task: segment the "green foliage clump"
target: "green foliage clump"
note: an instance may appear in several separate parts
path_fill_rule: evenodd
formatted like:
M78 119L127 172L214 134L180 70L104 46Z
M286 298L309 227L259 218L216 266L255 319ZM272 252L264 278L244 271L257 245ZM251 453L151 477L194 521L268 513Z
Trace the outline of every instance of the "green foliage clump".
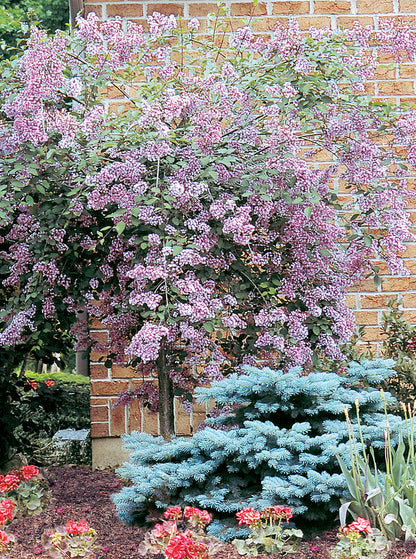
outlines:
M413 403L415 399L416 385L416 327L408 323L404 318L399 302L395 299L390 299L388 303L389 310L382 315L382 329L386 336L383 345L383 351L386 356L395 360L396 375L386 383L386 388L394 394L399 402L404 403Z
M88 382L77 378L70 382L65 382L56 378L60 376L79 377L79 375L68 375L64 373L46 374L49 380L55 377L54 384L49 386L42 380L43 375L37 375L32 373L30 383L24 379L17 383L17 399L12 405L12 412L18 421L13 433L14 438L13 447L13 452L20 452L29 457L33 463L42 464L44 459L49 458L47 450L52 448L52 437L58 430L70 428L77 429L90 429L89 403L90 399L90 388Z
M69 21L69 4L68 0L3 0L0 10L0 58L8 57L12 54L16 53L18 44L28 29L28 24L37 24L48 31L53 33L57 29L65 29Z
M59 381L66 383L74 383L78 385L89 385L90 381L89 377L82 375L74 374L66 372L55 372L51 373L47 372L43 373L38 373L31 371L26 371L25 376L30 379L39 382L44 382L48 380Z
M350 450L344 414L346 409L352 409L357 399L361 412L362 439L376 449L384 448L384 411L382 398L376 386L395 374L393 361L374 360L361 363L351 362L345 374L313 372L305 377L299 367L286 372L246 367L243 375L236 374L198 390L199 402L216 401L217 413L206 421L206 426L191 438L175 437L170 442L141 432L124 436L125 447L130 453L130 460L117 472L133 483L114 497L122 521L131 522L144 518L149 507L164 508L168 505L187 503L214 511L216 520L209 529L212 534L226 538L236 537L235 524L227 533L223 528L241 508L249 506L258 509L283 504L292 507L294 514L307 514L308 522L327 522L336 515L340 499L346 491L346 481L339 468L336 456L340 455L347 465L350 461ZM392 439L396 437L403 420L390 414L389 421ZM384 395L389 406L396 400L389 394Z

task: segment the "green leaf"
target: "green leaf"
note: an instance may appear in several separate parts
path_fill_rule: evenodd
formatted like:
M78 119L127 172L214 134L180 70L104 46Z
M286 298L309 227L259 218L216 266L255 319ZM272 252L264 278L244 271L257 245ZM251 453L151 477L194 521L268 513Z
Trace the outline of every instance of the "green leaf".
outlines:
M175 256L179 255L183 250L183 247L178 245L173 247L172 248L172 255Z
M126 223L122 221L120 221L115 227L116 230L119 235L121 235L125 229L126 227Z

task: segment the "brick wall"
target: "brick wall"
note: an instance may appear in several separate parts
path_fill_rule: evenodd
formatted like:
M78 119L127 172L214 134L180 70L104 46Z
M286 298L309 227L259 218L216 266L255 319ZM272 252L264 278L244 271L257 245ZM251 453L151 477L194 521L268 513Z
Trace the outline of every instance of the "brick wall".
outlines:
M310 26L348 27L358 20L362 25L377 25L380 20L386 18L399 18L416 22L416 0L282 0L259 2L255 8L251 2L225 0L230 10L235 27L244 26L249 21L255 31L266 34L272 30L277 21L284 23L291 17L296 17L302 30L308 30ZM137 406L111 408L119 392L128 388L134 388L140 381L131 369L114 366L110 370L98 361L100 354L91 356L91 410L94 465L101 465L112 462L108 455L112 453L110 442L116 443L120 434L134 430L143 430L154 434L158 432L157 417ZM354 309L358 324L366 326L365 339L373 351L378 351L382 337L379 326L382 313L389 298L401 294L405 319L416 324L416 276L403 278L384 275L381 286L376 288L372 280L362 280L348 296L348 305ZM181 15L185 18L199 17L202 32L209 13L216 13L216 2L196 2L191 0L158 2L154 0L137 1L131 0L85 0L85 13L93 11L103 19L118 15L145 25L145 17L155 11L167 14ZM376 96L389 99L393 102L404 101L416 104L416 65L411 62L379 69L375 80L368 83L368 92ZM206 410L202 407L196 407L190 417L175 402L176 429L178 434L189 435L203 419ZM416 271L416 244L410 244L403 256L412 274ZM101 340L107 334L99 324L94 324L93 334ZM416 202L409 207L413 222L416 222ZM416 189L416 178L410 185L410 189ZM111 104L117 104L117 99L111 99ZM342 197L342 184L338 186ZM386 271L381 264L381 271Z

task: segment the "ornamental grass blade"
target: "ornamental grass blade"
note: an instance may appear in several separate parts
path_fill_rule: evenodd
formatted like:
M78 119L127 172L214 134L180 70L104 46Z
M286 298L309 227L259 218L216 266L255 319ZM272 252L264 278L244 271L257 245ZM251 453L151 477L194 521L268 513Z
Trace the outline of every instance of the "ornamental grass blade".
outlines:
M349 507L352 502L353 501L349 501L342 504L339 510L339 515L340 523L341 527L344 527L346 524L346 515L348 511Z
M362 485L361 478L359 477L357 478L357 482L347 467L340 455L335 455L338 461L345 478L347 485L349 491L352 497L359 503L363 502L364 494L364 489Z
M403 474L406 468L405 449L405 445L403 440L401 436L396 450L390 449L392 460L392 464L393 464L391 473L392 475L392 479L396 489L400 487L403 483Z

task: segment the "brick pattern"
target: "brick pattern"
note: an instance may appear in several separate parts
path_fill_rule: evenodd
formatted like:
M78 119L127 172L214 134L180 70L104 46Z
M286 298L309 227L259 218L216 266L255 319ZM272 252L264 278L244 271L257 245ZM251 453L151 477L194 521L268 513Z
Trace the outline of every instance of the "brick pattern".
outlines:
M302 30L308 30L311 26L336 28L352 26L355 20L364 25L376 25L385 18L399 18L416 23L416 0L291 0L259 1L256 7L252 2L243 0L226 0L235 28L250 23L255 31L264 35L269 35L277 22L286 23L290 17L296 17ZM120 389L133 388L139 381L132 370L118 366L108 369L98 361L101 355L93 354L91 368L92 397L91 402L92 437L117 437L122 433L137 429L158 435L158 418L134 403L128 408L113 408L113 404ZM371 280L363 280L347 295L347 303L355 312L357 323L366 327L365 343L375 352L379 351L382 335L379 326L383 311L387 310L388 298L401 294L406 319L416 323L416 277L412 276L404 278L384 275L382 283L377 289ZM85 12L95 11L101 19L118 16L146 25L145 17L155 11L167 14L181 15L185 20L197 16L201 22L201 32L205 29L208 14L216 12L217 6L215 1L197 2L193 0L165 0L161 2L154 0L85 0ZM416 65L407 61L399 65L392 65L391 57L385 56L386 67L380 68L375 79L368 84L368 92L378 98L388 99L393 102L405 101L416 105ZM191 416L184 413L179 403L175 401L175 417L177 434L190 435L203 420L207 411L204 406L195 407ZM406 263L413 275L416 268L416 244L410 244L404 254ZM117 92L109 91L108 96L111 106L123 105L123 101L117 98ZM416 224L416 203L409 204L412 221ZM316 156L319 165L324 165L328 158L322 152ZM340 196L345 201L348 197L344 185L339 183ZM101 338L104 334L102 326L95 322L96 335ZM416 190L416 179L409 187ZM386 274L385 268L380 269Z

